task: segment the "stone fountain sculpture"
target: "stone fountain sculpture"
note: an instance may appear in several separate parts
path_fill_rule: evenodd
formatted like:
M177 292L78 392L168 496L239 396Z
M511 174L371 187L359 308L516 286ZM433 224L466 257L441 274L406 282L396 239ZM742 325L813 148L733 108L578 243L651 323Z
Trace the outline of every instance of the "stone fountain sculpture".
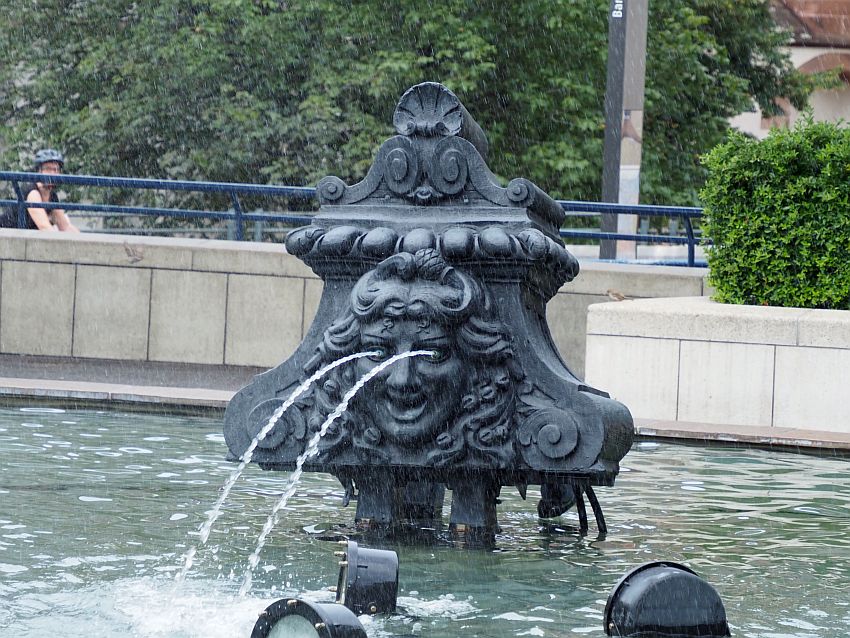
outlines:
M583 533L588 529L583 495L589 499L601 534L605 532L604 519L592 486L612 486L634 434L629 410L572 374L554 346L545 317L546 302L579 273L578 261L565 249L558 232L565 216L560 206L530 181L516 178L503 188L486 165L487 141L482 131L453 93L438 83L423 83L408 90L400 99L392 121L398 134L383 143L365 179L350 187L337 177L326 177L317 184L321 208L309 226L293 230L286 239L287 251L303 260L325 283L317 314L301 345L287 361L259 376L234 396L225 415L225 438L233 458L239 458L293 388L325 364L355 352L372 351L373 356L338 367L286 411L272 432L260 442L252 458L267 470L292 470L306 443L360 376L389 356L412 349L428 349L433 355L399 360L362 389L321 440L318 454L307 461L303 469L332 473L344 484L347 500L357 498L356 522L373 526L430 525L439 519L444 485L452 491L450 530L488 538L497 533L496 504L502 486L516 486L524 498L527 485L541 485L540 516L557 516L575 503Z

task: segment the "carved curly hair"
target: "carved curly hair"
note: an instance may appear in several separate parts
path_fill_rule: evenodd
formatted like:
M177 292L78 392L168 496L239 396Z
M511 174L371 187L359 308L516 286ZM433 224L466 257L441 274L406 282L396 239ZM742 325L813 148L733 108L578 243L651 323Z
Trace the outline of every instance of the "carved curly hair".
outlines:
M326 330L316 354L306 366L307 374L330 362L361 350L360 333L362 325L382 317L427 318L446 327L454 335L458 355L469 365L469 374L464 375L467 385L456 421L436 437L427 453L427 462L438 467L471 453L488 466L507 464L513 456L511 437L515 399L514 387L522 375L515 367L510 336L502 323L493 317L486 293L476 278L449 265L435 249L423 249L414 253L400 253L386 259L359 280L352 289L348 311ZM337 404L345 390L356 382L354 368L347 366L335 370L324 384L316 390L313 414L308 420L308 427L314 429ZM365 457L380 458L384 455L364 434L370 426L365 415L349 410L343 426L358 451ZM326 441L327 452L342 442L340 436Z

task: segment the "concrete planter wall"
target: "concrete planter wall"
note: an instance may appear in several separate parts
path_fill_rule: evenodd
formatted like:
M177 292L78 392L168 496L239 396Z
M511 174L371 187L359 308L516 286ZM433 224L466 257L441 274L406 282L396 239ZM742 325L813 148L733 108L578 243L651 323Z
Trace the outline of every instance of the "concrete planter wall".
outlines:
M100 359L266 367L277 365L294 351L312 321L321 294L322 282L299 260L287 254L281 244L84 234L42 233L34 231L0 230L0 353ZM547 317L554 341L569 367L581 377L584 370L586 316L588 305L608 301L607 290L613 289L631 298L705 295L705 269L611 264L584 261L578 278L563 287L547 305Z
M770 426L850 433L850 311L816 310L718 304L705 297L671 299L650 299L600 304L588 308L586 380L627 405L636 418L749 426Z
M581 271L576 279L564 285L547 306L547 319L554 340L572 371L582 378L585 372L586 334L588 310L592 305L610 301L609 290L622 294L629 299L681 297L697 296L710 294L706 269L669 266L658 266L581 261Z

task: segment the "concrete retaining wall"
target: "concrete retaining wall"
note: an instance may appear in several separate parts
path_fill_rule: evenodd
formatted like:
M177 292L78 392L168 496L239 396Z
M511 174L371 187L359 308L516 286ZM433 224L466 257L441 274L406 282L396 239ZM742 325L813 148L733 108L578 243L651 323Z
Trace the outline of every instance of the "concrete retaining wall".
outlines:
M308 268L277 244L84 234L76 235L30 231L0 230L0 353L121 360L271 367L290 356L313 319L323 284ZM586 263L576 281L565 286L548 305L548 319L554 338L568 364L580 376L584 369L586 314L588 305L608 300L609 288L630 297L685 296L705 294L704 269Z
M323 283L299 261L287 255L280 245L215 241L87 235L74 236L33 231L4 231L0 236L0 353L129 360L272 367L288 356L300 342L318 303Z
M816 310L718 304L705 298L643 300L595 305L589 309L587 328L587 382L607 391L628 406L636 418L749 426L768 426L850 433L850 404L847 399L850 364L850 311Z

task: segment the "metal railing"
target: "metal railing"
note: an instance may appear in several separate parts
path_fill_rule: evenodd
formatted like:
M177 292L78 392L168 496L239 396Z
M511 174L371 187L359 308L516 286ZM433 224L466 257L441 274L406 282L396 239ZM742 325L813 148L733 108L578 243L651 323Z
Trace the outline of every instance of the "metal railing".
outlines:
M256 185L250 184L92 176L61 174L56 175L24 172L0 172L0 181L11 182L16 200L1 199L0 205L17 207L18 227L24 227L26 222L26 196L20 185L38 181L48 184L64 184L72 186L84 186L149 190L176 191L226 194L233 209L221 211L200 210L171 207L128 206L115 204L93 204L70 202L52 203L46 202L38 204L39 208L50 209L58 208L98 214L108 213L112 214L203 219L233 220L236 230L235 239L244 240L244 223L252 221L273 221L296 225L307 225L311 216L261 212L245 212L239 196L249 195L306 200L315 199L315 189L307 187Z
M261 211L245 212L240 196L274 197L310 201L316 199L316 189L311 187L260 185L253 184L153 179L0 171L0 181L11 183L16 199L0 199L0 206L15 208L19 229L26 226L27 205L22 185L36 182L104 188L118 188L224 194L228 197L231 207L227 210L201 210L172 207L130 206L115 204L78 203L67 201L56 203L46 202L38 204L40 208L72 210L95 215L127 215L226 220L234 226L233 239L244 240L245 222L276 222L294 226L308 225L312 214L289 214ZM568 217L593 217L605 214L623 214L644 217L664 217L681 220L685 232L684 236L641 233L614 233L580 229L561 229L560 233L563 238L594 240L613 240L687 245L687 266L695 266L695 246L704 242L694 230L693 220L702 217L702 209L694 207L635 205L558 200Z
M640 217L663 217L681 220L685 231L685 236L642 233L629 234L625 233L613 233L590 230L572 229L562 229L560 233L562 237L581 238L600 240L612 240L687 245L687 266L695 267L695 247L701 243L708 244L710 242L697 235L693 226L693 220L701 218L703 213L702 208L692 207L645 205L633 205L559 200L558 202L568 215L587 214L591 216L600 216L604 214L617 214L636 215Z

